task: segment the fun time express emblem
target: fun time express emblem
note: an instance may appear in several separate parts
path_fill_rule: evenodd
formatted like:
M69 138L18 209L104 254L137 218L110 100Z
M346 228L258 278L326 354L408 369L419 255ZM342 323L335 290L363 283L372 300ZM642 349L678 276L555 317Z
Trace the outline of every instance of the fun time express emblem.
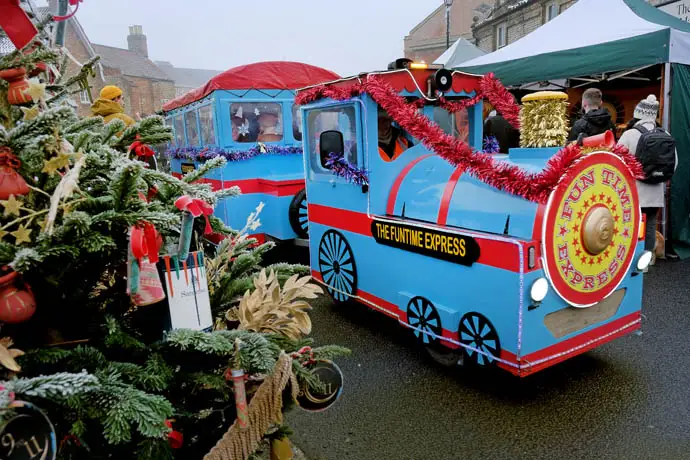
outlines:
M589 155L575 165L573 171L553 193L547 206L543 240L547 274L556 292L571 305L581 307L590 306L600 301L613 292L625 276L633 259L639 231L640 215L635 179L621 160L612 154L601 152Z

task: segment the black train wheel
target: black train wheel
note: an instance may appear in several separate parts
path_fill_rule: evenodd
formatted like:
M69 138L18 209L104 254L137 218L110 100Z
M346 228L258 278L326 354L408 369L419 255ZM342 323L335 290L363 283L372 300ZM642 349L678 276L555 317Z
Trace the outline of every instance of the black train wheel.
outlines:
M290 204L288 214L288 218L292 229L300 238L307 239L308 237L308 225L307 202L306 190L302 189L294 196Z

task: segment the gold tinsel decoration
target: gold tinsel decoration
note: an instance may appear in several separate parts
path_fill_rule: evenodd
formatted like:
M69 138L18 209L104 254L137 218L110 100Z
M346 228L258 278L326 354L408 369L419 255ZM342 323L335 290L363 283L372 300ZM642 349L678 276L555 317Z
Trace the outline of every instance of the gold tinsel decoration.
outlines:
M522 98L523 104L520 115L521 130L520 139L520 147L527 148L561 147L566 144L569 130L567 114L568 96L562 92L544 91L530 94Z

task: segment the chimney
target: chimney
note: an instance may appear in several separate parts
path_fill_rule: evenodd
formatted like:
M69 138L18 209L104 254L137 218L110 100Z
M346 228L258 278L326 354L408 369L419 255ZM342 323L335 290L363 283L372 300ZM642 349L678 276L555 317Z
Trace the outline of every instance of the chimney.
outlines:
M143 34L142 25L133 25L129 27L129 34L127 38L128 44L128 49L138 54L148 58L147 40L145 35Z

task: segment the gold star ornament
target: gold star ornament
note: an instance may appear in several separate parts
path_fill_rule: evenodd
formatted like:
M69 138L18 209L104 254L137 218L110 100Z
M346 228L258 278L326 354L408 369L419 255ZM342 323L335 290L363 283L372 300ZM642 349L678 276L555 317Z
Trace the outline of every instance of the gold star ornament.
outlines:
M29 81L29 87L23 91L24 93L30 96L34 102L45 99L46 91L45 92L46 84L42 83L41 84L37 78L30 78Z
M15 215L19 216L20 214L21 202L16 199L14 195L10 195L9 199L0 202L4 208L4 216L8 216Z
M31 241L30 235L31 231L24 225L20 225L18 229L10 233L16 238L15 245L18 245L24 242L30 243Z
M70 162L70 155L63 153L58 153L58 155L54 157L49 160L45 160L44 165L42 172L48 173L52 176L59 170L64 168L68 166Z
M23 120L25 121L29 121L35 119L39 114L39 109L38 105L34 105L32 108L20 107L24 115L23 116Z

